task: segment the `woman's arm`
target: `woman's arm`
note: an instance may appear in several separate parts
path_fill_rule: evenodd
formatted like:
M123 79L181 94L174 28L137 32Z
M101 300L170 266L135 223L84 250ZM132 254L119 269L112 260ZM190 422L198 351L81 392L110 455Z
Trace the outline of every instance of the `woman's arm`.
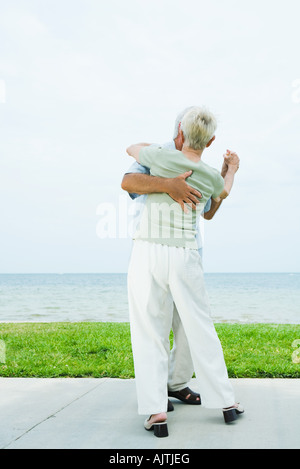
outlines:
M126 150L126 151L130 157L131 156L139 163L140 163L139 158L139 153L142 148L146 146L148 146L151 144L144 143L140 143L138 144L134 144L129 146Z
M230 152L228 149L226 153L224 156L224 161L227 166L227 171L224 177L224 189L221 194L217 198L213 199L215 202L220 203L220 201L224 200L229 195L233 185L235 173L238 171L239 167L239 162L240 160L238 156L235 152Z

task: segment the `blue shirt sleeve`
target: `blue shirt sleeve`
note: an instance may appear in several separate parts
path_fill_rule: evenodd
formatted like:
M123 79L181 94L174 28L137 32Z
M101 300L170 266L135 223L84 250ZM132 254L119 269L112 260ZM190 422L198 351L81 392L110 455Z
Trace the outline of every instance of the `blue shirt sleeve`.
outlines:
M145 174L150 175L150 169L144 166L143 166L137 162L134 162L130 167L126 174L133 174L131 173L138 174ZM130 193L129 195L133 200L140 196L140 194Z
M205 207L204 208L204 213L208 212L210 210L211 206L211 197L206 203Z

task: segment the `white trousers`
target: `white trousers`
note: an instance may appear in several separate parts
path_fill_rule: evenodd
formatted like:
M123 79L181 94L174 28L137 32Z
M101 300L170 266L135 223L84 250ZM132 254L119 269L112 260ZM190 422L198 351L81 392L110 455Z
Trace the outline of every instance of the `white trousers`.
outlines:
M177 391L186 388L194 373L194 368L189 347L189 346L182 322L175 304L173 304L173 317L172 321L173 341L173 346L170 352L169 358L168 375L168 389L172 391Z
M210 313L209 301L204 282L201 258L197 251L142 241L134 241L128 272L128 294L132 345L139 414L154 414L167 411L167 399L169 354L170 350L169 336L172 325L173 301L176 305L188 342L203 406L209 408L220 408L232 406L235 402L235 396L227 372L222 349Z

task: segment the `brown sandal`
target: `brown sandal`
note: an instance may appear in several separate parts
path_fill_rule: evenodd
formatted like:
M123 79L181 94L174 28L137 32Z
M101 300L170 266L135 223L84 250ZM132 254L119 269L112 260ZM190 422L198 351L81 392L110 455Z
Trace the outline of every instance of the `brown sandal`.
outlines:
M201 399L199 394L194 392L188 387L178 391L168 391L168 396L176 398L187 404L194 405L201 405ZM199 398L198 400L196 399Z

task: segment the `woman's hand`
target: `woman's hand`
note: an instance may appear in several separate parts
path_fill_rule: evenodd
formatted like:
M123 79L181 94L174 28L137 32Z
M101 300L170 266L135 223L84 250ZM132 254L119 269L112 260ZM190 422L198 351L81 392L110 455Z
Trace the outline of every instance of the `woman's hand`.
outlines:
M237 153L228 150L227 149L226 154L222 155L224 156L224 161L223 165L222 170L225 169L225 165L227 166L227 170L230 167L232 167L230 168L236 172L237 170L238 172L240 160L237 154Z

